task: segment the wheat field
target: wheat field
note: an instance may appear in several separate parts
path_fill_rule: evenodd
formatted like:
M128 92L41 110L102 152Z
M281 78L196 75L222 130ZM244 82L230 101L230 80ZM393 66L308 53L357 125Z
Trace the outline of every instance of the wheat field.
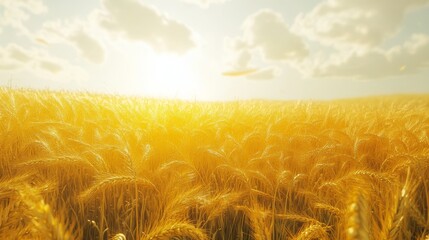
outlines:
M0 95L0 239L253 239L257 240L268 239L429 239L429 96L399 96L330 101L294 101L284 102L248 101L220 103L188 102L78 93L20 90L2 88Z

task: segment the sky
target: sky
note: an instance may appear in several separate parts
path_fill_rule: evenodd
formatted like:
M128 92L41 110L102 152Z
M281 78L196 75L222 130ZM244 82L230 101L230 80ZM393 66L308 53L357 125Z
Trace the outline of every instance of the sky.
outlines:
M0 0L0 85L9 87L94 92L161 98L216 101L221 100L266 99L286 100L293 99L330 99L397 94L429 93L429 0L308 0L304 1L282 0L31 0Z

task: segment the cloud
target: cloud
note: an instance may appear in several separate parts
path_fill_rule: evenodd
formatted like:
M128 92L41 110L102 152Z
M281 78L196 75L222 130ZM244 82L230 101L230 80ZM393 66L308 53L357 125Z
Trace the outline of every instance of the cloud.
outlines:
M96 38L88 29L83 22L77 21L70 22L60 21L53 21L49 22L45 22L41 30L37 33L35 38L37 42L43 44L64 43L69 45L75 48L83 58L87 60L92 63L99 64L103 62L105 58L105 51L101 41Z
M9 26L14 28L24 34L30 34L27 28L23 23L28 20L32 15L37 15L42 14L47 12L47 8L45 4L44 4L42 0L0 0L0 12L3 12L0 16L0 31L2 26Z
M15 44L9 44L8 46L4 48L0 48L0 70L14 70L22 67L34 60L33 59L32 53Z
M304 75L321 78L327 77L371 80L395 76L414 74L425 69L429 68L429 40L428 35L414 34L404 43L388 49L381 48L383 43L394 36L401 28L405 17L409 12L427 5L429 0L402 0L393 2L389 0L380 0L376 1L366 0L326 0L317 5L309 12L298 15L292 27L293 31L311 40L316 41L326 46L334 47L334 51L327 56L312 54L311 58L301 62L291 64Z
M268 67L260 69L253 66L251 62L254 54L253 55L252 50L247 47L244 42L239 39L230 39L229 42L231 48L234 49L234 54L228 65L231 70L223 72L222 75L228 77L245 77L251 80L264 80L273 79L279 75L281 71L276 67Z
M414 34L404 43L384 50L381 45L385 40L390 38L400 29L404 16L410 11L429 3L429 0L419 0L399 1L394 4L387 0L374 1L366 0L325 0L308 13L299 15L290 29L281 15L271 10L261 10L247 18L243 25L243 35L226 41L226 45L229 50L230 61L225 76L238 77L245 77L249 79L272 79L279 75L279 69L272 66L260 68L253 66L255 62L281 63L289 65L300 71L303 76L319 78L329 77L347 79L363 79L367 80L415 74L429 68L429 35L419 34ZM325 46L334 46L334 49L322 47L320 51L310 54L303 38L320 41ZM258 58L258 54L262 55L262 61Z
M251 48L259 48L262 52L265 58L269 60L282 61L302 59L308 55L308 51L302 39L297 35L291 32L283 17L278 13L271 10L261 10L247 18L244 24L244 39Z
M187 3L195 4L199 6L204 8L208 8L210 5L215 4L222 4L230 0L180 0Z
M259 70L255 72L251 73L246 76L247 79L254 80L269 80L274 79L278 76L280 75L281 71L279 68L275 67L268 67Z
M66 61L55 57L43 51L34 49L27 49L15 44L10 44L3 48L0 47L0 71L15 71L26 70L31 72L38 76L45 78L65 80L67 81L72 80L83 80L87 79L86 73L81 69L79 67L73 66Z
M233 54L229 64L230 66L233 70L242 71L247 69L252 68L251 63L253 56L252 51L249 49L243 49L239 50L235 50L235 51Z
M230 59L227 64L229 70L223 73L224 76L246 77L253 80L260 79L272 79L278 76L281 71L276 67L270 67L260 68L252 66L252 60L256 59L259 53L266 62L277 63L287 63L301 61L307 57L309 52L303 40L300 36L292 32L282 16L273 10L261 10L250 16L244 21L243 28L243 35L239 37L225 39L225 47L229 53Z
M99 42L94 37L90 35L83 29L79 29L71 34L68 38L68 39L78 50L82 56L91 62L95 63L99 63L98 64L103 62L105 57L105 53L103 48Z
M293 25L293 30L323 44L338 47L348 47L353 46L362 48L369 48L377 46L398 32L406 14L413 9L426 5L429 0L401 0L397 1L385 0L325 0L312 9L310 12L298 15Z
M160 52L169 52L179 54L183 54L195 46L192 31L184 24L172 19L161 13L153 7L148 6L136 0L102 0L104 9L96 13L99 24L102 28L112 33L115 33L128 40L141 41L145 43L154 49Z
M429 35L415 34L407 41L401 45L385 50L377 48L364 52L355 52L340 56L333 57L324 62L315 62L311 69L311 75L317 77L343 77L359 79L370 79L381 78L391 76L414 74L425 69L429 69Z
M32 60L32 58L29 54L28 52L21 48L16 45L10 45L8 49L8 52L9 56L11 59L21 63L27 63Z
M229 59L228 59L226 64L228 70L224 71L221 75L228 77L244 77L259 71L258 67L253 66L252 61L254 57L254 49L250 48L244 40L240 38L225 38L224 45L229 55Z
M40 60L37 62L37 66L41 69L46 71L52 74L57 74L63 71L63 67L55 62L50 60Z
M272 67L258 68L254 67L251 63L253 56L252 51L246 48L241 48L239 47L234 49L236 50L235 55L231 61L230 60L229 66L230 70L222 73L223 76L230 77L245 77L251 80L264 80L273 79L280 75L281 71L276 67Z

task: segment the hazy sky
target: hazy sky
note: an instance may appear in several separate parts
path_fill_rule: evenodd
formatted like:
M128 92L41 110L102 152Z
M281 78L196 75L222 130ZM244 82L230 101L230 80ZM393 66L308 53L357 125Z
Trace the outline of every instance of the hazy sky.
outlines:
M0 0L0 84L4 86L91 91L159 97L213 100L259 98L270 99L326 99L397 93L429 93L429 0L329 0L323 1L309 0L303 1L281 0L89 0Z

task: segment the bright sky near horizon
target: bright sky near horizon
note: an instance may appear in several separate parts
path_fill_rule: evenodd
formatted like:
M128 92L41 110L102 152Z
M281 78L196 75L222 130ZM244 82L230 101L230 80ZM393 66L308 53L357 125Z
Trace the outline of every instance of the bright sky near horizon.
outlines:
M173 98L205 100L258 99L327 99L403 93L429 93L429 0L310 0L304 1L282 0L76 0L0 0L0 85L18 87L56 90L60 89Z

